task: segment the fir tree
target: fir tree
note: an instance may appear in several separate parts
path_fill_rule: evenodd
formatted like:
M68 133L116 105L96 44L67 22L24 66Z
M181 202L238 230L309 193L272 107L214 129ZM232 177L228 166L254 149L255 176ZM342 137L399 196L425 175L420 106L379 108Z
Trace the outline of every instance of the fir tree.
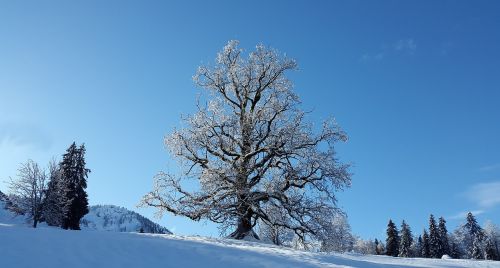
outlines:
M397 228L394 223L390 219L387 228L386 250L386 255L396 257L399 255L399 236Z
M412 256L411 252L411 248L413 240L412 234L411 231L410 226L403 220L401 227L401 233L399 247L399 255L397 256L404 257L410 257Z
M450 244L450 248L449 249L450 253L449 256L455 259L459 259L461 256L461 252L458 243L454 241L453 240Z
M433 215L431 213L429 221L429 249L430 257L433 258L441 258L442 254L441 241L439 234L438 228L436 224L436 222Z
M422 249L421 256L421 257L426 258L430 258L430 251L429 240L429 236L426 230L424 229L422 237L422 244L421 251Z
M495 246L491 238L489 238L486 240L485 249L485 256L484 256L486 260L498 260L498 258Z
M385 254L385 247L384 242L383 244L380 240L377 246L377 251L379 255L381 255Z
M473 258L477 259L481 252L481 246L483 241L483 237L484 237L482 228L480 227L475 218L471 212L469 212L466 219L466 223L460 227L459 234L460 232L462 242L464 245L465 254L467 258Z
M482 242L478 236L474 237L472 249L472 254L471 254L473 259L483 259L482 248Z
M423 245L422 237L420 234L417 239L416 245L414 250L413 255L415 257L422 257L422 253Z
M491 246L494 250L494 254L489 254L491 257L492 255L496 256L496 260L500 260L500 253L499 249L500 241L500 228L494 224L490 221L487 221L483 228L484 236L485 236L485 240L490 240Z
M80 229L79 224L81 218L88 213L88 205L87 194L85 190L87 186L86 180L90 171L90 170L85 167L85 146L82 144L79 149L74 142L67 150L67 152L63 155L63 159L61 163L61 180L64 204L62 222L62 228L67 229L78 230Z
M378 239L376 239L374 240L375 248L376 255L380 255L381 253L379 251L379 247L378 249L379 243Z
M446 226L446 222L444 218L442 217L439 218L438 230L440 241L440 246L442 250L441 255L448 254L446 255L450 255L450 248L448 238L448 232Z
M61 187L62 185L61 183L60 168L53 159L49 164L49 180L44 203L43 218L46 223L50 226L61 226L63 213L62 209L64 205L63 195Z

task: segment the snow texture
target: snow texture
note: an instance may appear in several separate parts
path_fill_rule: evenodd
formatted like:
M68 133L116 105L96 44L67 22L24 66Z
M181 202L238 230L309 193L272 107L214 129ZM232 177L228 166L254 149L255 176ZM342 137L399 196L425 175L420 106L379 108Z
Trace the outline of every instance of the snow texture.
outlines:
M7 196L0 191L0 224L22 224L26 223L26 217L22 215L18 216L14 213L7 209L8 207L12 205L10 201ZM1 241L0 239L0 243L2 243Z
M89 207L89 213L84 216L80 223L80 228L85 229L103 231L128 232L138 232L142 229L143 232L147 233L172 234L169 230L157 224L135 212L129 210L125 208L111 205L98 205Z
M378 267L500 267L500 262L467 260L442 259L397 258L382 256L351 254L326 254L301 251L260 243L227 239L221 239L198 237L190 237L159 234L151 234L108 232L88 230L76 231L71 231L50 227L29 228L25 225L18 225L12 222L4 209L0 207L0 255L1 267L11 268L54 268L63 267L82 268L90 267L94 268L161 267L202 267L206 268L215 267L237 267L241 268L258 267L359 267L363 268Z

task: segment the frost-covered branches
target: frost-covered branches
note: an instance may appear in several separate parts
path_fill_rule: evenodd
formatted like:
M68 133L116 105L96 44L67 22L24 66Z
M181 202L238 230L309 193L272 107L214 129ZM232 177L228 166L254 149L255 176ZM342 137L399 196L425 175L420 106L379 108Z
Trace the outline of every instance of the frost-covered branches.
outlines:
M18 170L18 176L15 180L11 178L8 184L11 191L11 194L15 196L14 201L16 207L20 209L20 212L28 216L33 222L33 227L36 228L39 221L40 221L42 214L42 202L45 196L46 184L46 180L47 176L44 170L40 168L38 164L32 160L29 160L21 164Z
M230 41L218 55L215 67L202 66L194 77L195 83L208 91L206 106L199 105L197 113L185 119L186 127L176 130L164 140L169 152L178 159L183 168L183 173L179 176L163 173L157 175L153 190L143 198L142 204L157 207L159 212L169 212L196 220L206 219L238 228L231 236L238 239L254 234L252 228L259 220L268 225L279 226L294 232L299 236L318 233L321 228L321 218L335 212L335 192L350 185L348 166L339 162L335 156L334 143L348 139L345 133L331 120L324 123L319 133L315 133L314 126L305 120L306 114L299 109L299 100L292 90L292 82L284 75L287 71L296 69L297 65L294 60L282 56L276 51L260 45L245 59L237 41ZM199 182L199 190L185 190L183 183L187 178ZM269 216L268 209L274 207L284 214L279 221Z

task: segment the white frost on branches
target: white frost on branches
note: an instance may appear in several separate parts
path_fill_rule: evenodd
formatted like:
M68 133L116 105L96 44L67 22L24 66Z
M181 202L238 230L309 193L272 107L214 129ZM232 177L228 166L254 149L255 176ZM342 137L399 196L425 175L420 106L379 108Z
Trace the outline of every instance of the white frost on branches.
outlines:
M153 190L142 198L142 205L157 207L159 213L170 212L176 215L182 215L194 220L206 219L220 224L224 227L237 227L230 237L241 239L249 235L257 237L252 229L258 222L291 230L302 239L307 234L317 234L327 222L323 219L337 213L335 192L351 185L348 165L339 162L335 155L334 144L339 141L346 141L348 136L331 120L324 122L319 133L313 131L313 125L305 121L306 113L299 109L300 100L292 90L292 82L285 76L286 72L297 68L296 62L279 54L276 50L260 45L245 59L237 41L230 41L218 55L215 66L201 66L193 78L196 84L207 91L205 105L198 104L198 111L184 120L185 126L165 138L165 144L171 154L180 161L183 172L177 176L163 172L156 176ZM186 190L184 182L191 179L199 183L199 188ZM282 217L270 217L269 211L283 211Z

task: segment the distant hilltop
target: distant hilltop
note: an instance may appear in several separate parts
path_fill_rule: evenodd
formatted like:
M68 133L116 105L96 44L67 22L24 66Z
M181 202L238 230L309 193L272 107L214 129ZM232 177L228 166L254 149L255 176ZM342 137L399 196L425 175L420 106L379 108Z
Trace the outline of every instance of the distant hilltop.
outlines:
M173 234L168 229L135 212L122 207L111 205L97 205L89 207L89 213L84 216L80 222L81 229L87 229L103 231L126 232L138 232L164 234Z

